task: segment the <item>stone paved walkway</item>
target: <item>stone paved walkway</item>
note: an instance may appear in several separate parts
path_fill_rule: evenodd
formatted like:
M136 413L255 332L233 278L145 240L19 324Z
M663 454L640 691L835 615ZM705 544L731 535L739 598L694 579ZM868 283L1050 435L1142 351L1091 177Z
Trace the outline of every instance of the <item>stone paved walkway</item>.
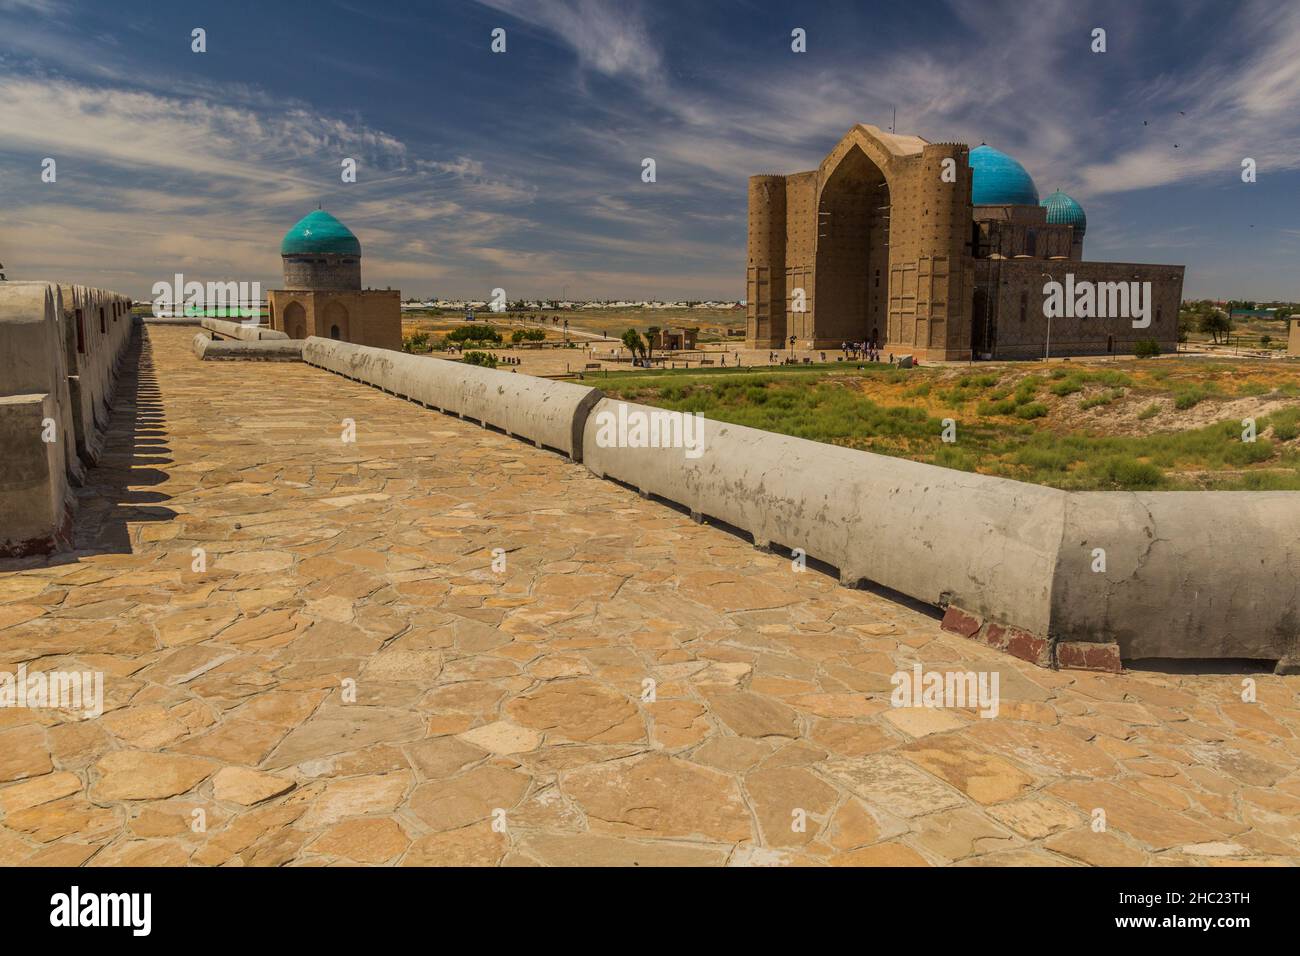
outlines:
M0 709L0 863L124 864L1015 864L1294 863L1300 853L1300 679L1257 674L1258 703L1241 702L1243 675L1094 674L1040 670L940 631L935 619L835 582L634 494L556 456L306 366L197 362L188 349L193 330L146 329L138 380L125 380L106 460L82 494L76 558L8 564L0 574L0 669L104 671L107 711L97 720L53 710ZM891 709L889 676L920 661L928 670L998 671L1003 695L999 716L985 720L970 710ZM356 421L356 444L340 441L345 417ZM194 548L206 549L207 571L193 572ZM504 574L491 568L496 548L507 552ZM1104 833L1089 825L1104 810Z

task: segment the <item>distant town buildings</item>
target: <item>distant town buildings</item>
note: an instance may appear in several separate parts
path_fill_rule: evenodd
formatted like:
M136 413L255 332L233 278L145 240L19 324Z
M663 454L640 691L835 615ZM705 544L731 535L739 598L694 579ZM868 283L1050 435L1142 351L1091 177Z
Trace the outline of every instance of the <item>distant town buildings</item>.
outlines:
M704 301L682 300L672 301L650 300L518 300L502 312L623 309L678 310L708 310L719 311L744 309L745 300L712 300ZM472 309L490 311L487 299L450 299L436 298L422 301L410 300L401 305L404 310L436 309L451 310Z

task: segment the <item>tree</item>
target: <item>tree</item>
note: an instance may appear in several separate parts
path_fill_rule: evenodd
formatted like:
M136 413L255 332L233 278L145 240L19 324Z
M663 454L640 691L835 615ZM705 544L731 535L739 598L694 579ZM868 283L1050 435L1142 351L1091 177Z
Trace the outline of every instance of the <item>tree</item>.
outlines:
M649 347L649 354L652 356L653 349L656 338L660 333L661 329L657 326L650 326L647 330L646 337Z
M634 361L639 354L645 354L645 346L639 333L634 328L629 328L622 335L621 340L628 349L631 354Z
M1219 334L1224 335L1225 341L1232 328L1232 323L1230 317L1220 310L1217 309L1203 315L1200 320L1200 332L1211 334L1214 343L1219 345Z

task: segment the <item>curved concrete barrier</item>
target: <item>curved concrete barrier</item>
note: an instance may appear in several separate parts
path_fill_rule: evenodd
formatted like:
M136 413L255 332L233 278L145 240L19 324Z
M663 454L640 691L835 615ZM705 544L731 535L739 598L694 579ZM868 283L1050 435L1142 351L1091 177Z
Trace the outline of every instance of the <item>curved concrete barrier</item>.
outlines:
M244 341L286 340L290 337L285 333L260 324L248 324L204 317L200 322L201 327L215 334Z
M1300 650L1300 492L1201 492L1073 493L1069 497L1053 596L1053 633L1063 641L1117 641L1123 658L1237 658L1295 660Z
M934 605L953 605L1046 634L1049 621L1052 574L1063 522L1065 492L953 470L704 419L699 458L689 457L686 449L609 447L600 433L623 404L629 415L662 415L665 410L603 399L588 418L583 459L593 473L614 478L749 532L758 546L782 545L837 567L846 585L868 580Z
M1282 669L1300 662L1300 492L1073 493L795 438L602 397L596 389L311 337L304 348L304 360L418 402L498 427L514 435L579 456L594 475L616 480L747 532L760 548L778 544L834 566L848 586L868 581L946 610L944 627L1036 663L1118 669L1122 658L1245 658L1277 660Z
M1035 662L1117 669L1121 658L1247 658L1295 662L1300 651L1300 492L1224 492L1074 493L844 448L704 419L697 457L682 447L629 447L630 430L609 425L672 412L603 398L590 413L584 433L584 462L596 476L613 478L750 533L756 546L782 545L837 567L843 583L855 585L865 580L948 610L945 627Z
M502 429L506 433L567 454L575 460L581 460L583 426L592 407L600 400L602 393L594 388L459 363L309 336L303 351L304 361L431 407Z
M206 330L195 335L192 344L193 351L200 360L215 361L301 361L304 344L303 340L277 339L242 341L220 340L213 338L210 332Z

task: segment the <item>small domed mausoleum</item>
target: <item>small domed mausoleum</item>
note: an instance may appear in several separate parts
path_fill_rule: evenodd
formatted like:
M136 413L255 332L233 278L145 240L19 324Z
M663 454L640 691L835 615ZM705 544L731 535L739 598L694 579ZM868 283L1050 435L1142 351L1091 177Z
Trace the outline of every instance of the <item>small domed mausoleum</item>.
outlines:
M346 289L359 290L361 286L361 248L359 240L346 226L328 212L318 209L299 220L284 236L281 245L285 288L290 289Z
M361 243L355 234L337 218L320 208L305 215L286 232L280 244L285 289L268 292L270 325L296 339L318 336L383 348L400 349L402 345L400 291L363 289L361 275Z

